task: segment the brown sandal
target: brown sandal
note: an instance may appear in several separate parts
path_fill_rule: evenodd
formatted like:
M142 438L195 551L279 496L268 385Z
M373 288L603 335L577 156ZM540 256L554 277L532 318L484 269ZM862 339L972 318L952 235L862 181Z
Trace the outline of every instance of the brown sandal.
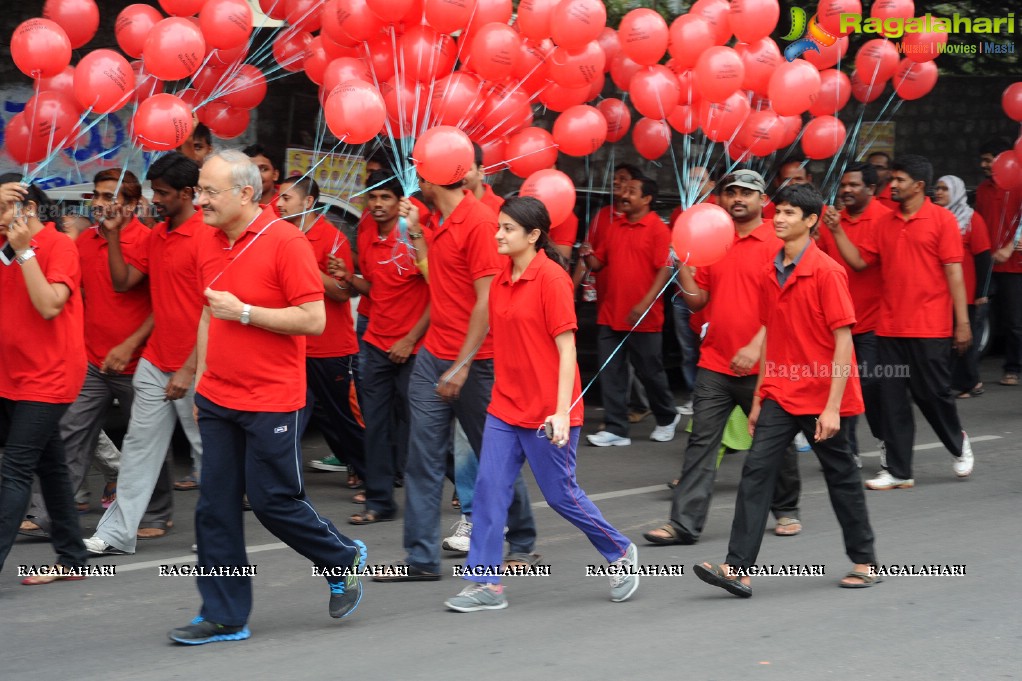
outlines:
M39 568L40 573L35 575L30 576L21 581L21 584L28 586L49 584L58 581L79 581L87 578L83 575L72 572L67 574L65 571L70 569L58 564L50 568L45 568L47 572L43 573L44 568Z
M656 545L691 545L696 543L695 539L678 531L674 526L669 523L648 532L644 533L643 536L649 543Z
M348 472L347 484L348 489L357 489L361 487L363 483L356 473L352 470Z
M365 492L358 492L352 499L352 503L357 504L366 504L366 496Z
M393 521L395 518L393 514L388 516L383 516L372 510L364 511L366 512L353 514L349 519L349 523L353 525L367 525L379 522L384 522Z

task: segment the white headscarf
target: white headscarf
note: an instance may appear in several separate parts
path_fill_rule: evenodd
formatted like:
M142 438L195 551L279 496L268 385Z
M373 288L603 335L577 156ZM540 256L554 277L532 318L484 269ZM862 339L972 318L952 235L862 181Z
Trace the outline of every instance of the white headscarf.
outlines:
M968 205L966 188L963 180L956 176L947 175L939 178L938 182L943 182L948 186L949 192L949 204L945 207L955 215L960 227L960 231L962 235L966 234L970 229L974 210Z

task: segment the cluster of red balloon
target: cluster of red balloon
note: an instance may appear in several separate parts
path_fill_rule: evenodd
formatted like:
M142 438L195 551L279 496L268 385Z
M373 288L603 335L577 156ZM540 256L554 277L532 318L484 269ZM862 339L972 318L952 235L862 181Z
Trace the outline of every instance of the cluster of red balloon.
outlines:
M1000 153L994 160L992 167L993 181L1003 189L1011 190L1022 189L1022 136L1021 134L1014 144L1013 148ZM1009 118L1017 122L1022 122L1022 81L1009 85L1002 94L1002 108Z

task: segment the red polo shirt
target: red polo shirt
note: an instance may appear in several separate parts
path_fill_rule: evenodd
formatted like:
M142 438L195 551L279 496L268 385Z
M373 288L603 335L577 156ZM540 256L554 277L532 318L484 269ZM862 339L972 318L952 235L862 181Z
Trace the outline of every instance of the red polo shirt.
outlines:
M498 214L504 202L503 198L495 194L491 185L484 183L482 184L483 196L478 199L479 201L493 210L495 214Z
M64 234L57 231L52 223L46 223L41 231L32 238L31 245L48 283L63 283L70 289L70 295L60 313L52 320L45 320L33 306L19 265L0 266L0 367L0 397L11 400L64 404L74 403L84 382L87 361L84 341L80 259L74 243Z
M1000 188L990 179L986 179L977 187L975 206L987 225L992 249L998 250L1012 243L1019 225L1022 208L1022 190L1014 190L1008 191ZM1006 262L994 265L994 272L1022 274L1022 252L1014 251Z
M900 204L891 198L891 186L889 183L880 193L875 196L876 200L884 207L891 211L895 211L899 210Z
M321 336L308 336L306 342L306 356L314 358L342 357L358 353L359 349L349 302L338 302L324 297L326 313L326 327ZM305 234L312 247L320 271L327 274L330 254L343 260L349 268L354 265L350 243L346 236L321 215Z
M847 276L842 267L828 257L811 240L782 290L778 284L776 268L773 262L761 270L762 294L760 298L759 323L766 325L765 372L760 389L761 398L775 400L787 413L795 415L819 415L827 405L832 379L835 342L833 331L856 324L855 309L848 287ZM840 415L844 417L862 414L864 409L858 375L852 375L848 379L840 404ZM853 350L850 360L849 371L855 374L856 361Z
M978 280L975 264L974 256L990 250L989 233L985 222L980 214L974 210L969 229L962 234L963 254L962 267L965 284L967 304L974 304L977 290L986 282Z
M149 283L144 281L129 291L120 294L114 291L109 265L107 241L100 235L97 226L81 232L76 242L81 260L81 285L84 292L85 308L85 339L88 361L96 367L101 365L111 349L123 342L141 326L152 312ZM121 231L121 248L126 260L137 262L147 254L150 230L134 217ZM145 345L137 349L129 363L120 373L124 375L133 374Z
M729 367L737 351L751 341L761 326L758 316L762 271L773 259L783 242L776 236L771 222L764 222L744 239L735 234L735 241L723 259L712 265L696 269L695 279L698 287L710 294L710 303L706 310L708 329L700 347L699 367L732 376L736 375ZM749 373L758 373L758 363Z
M231 292L243 302L257 307L284 308L323 299L323 285L311 245L299 229L284 221L261 212L232 246L223 232L217 228L203 245L201 264L201 287ZM291 412L304 406L306 394L305 352L307 337L274 333L251 325L211 318L209 324L205 371L199 380L196 391L221 406L232 409L257 412Z
M574 246L577 236L579 220L573 211L572 211L566 220L560 224L551 227L549 235L550 239L555 245L562 246Z
M670 230L655 213L649 212L637 222L630 222L623 216L606 227L593 255L605 266L596 273L597 281L602 281L597 300L598 312L597 323L611 328L616 331L630 331L633 325L628 321L629 313L642 299L651 288L660 270L670 265ZM635 331L640 332L661 332L663 327L664 311L661 301L657 300Z
M817 244L822 251L845 268L857 319L853 332L857 334L875 331L879 320L881 302L884 294L880 268L874 265L860 272L854 270L845 262L829 229L821 227ZM876 200L871 200L861 215L854 217L849 214L847 208L840 212L842 227L851 242L858 248L868 234L875 230L877 219L891 212Z
M885 294L883 298L880 317L876 332L878 336L920 338L948 338L952 332L952 300L943 265L962 262L963 256L960 229L952 213L925 198L921 208L908 219L899 212L892 212L878 219L872 238L867 236L859 250L867 264L872 265L879 260Z
M395 343L405 337L418 321L429 304L430 293L428 284L416 265L414 254L405 243L398 240L399 229L396 225L386 237L380 237L378 227L374 224L373 228L367 231L368 238L360 247L359 257L360 269L364 278L372 285L367 297L372 299L376 311L371 318L362 340L387 353ZM424 237L428 246L432 241L432 233L424 229ZM423 342L421 337L412 351L417 353Z
M375 221L368 211L363 211L357 226L357 246L359 261L361 261L361 254L365 245L370 243L377 238L378 232ZM419 209L420 216L420 226L424 233L432 228L432 216L427 206L415 197L409 197L409 201ZM361 296L356 310L359 315L369 317L372 306L371 296ZM348 263L350 269L352 263ZM364 272L360 272L364 277Z
M443 360L457 359L466 335L472 310L476 301L474 281L500 272L502 263L497 251L495 236L497 229L496 215L468 191L463 189L464 198L450 215L440 223L433 236L433 242L428 251L428 264L431 310L430 325L423 345L430 353ZM475 355L474 359L491 359L493 355L492 335L488 333Z
M560 358L554 338L564 332L577 330L572 282L566 271L540 251L516 282L511 280L512 262L508 257L505 267L494 279L489 298L490 322L494 346L494 384L488 413L513 426L536 429L556 410ZM579 399L570 412L570 426L581 426L584 418L583 402ZM581 393L580 376L576 365L571 399L573 403Z
M170 230L167 221L158 224L151 230L147 249L138 259L125 255L125 260L141 272L148 275L154 321L154 329L147 342L142 357L164 372L175 372L184 365L195 346L195 337L205 298L198 289L200 245L210 237L213 228L204 223L201 211L196 211L194 215L174 230Z

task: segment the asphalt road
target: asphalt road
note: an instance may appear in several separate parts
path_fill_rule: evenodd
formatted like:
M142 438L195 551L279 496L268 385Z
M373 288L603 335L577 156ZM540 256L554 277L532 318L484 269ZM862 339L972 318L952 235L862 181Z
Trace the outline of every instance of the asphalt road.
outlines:
M954 478L949 457L917 413L916 488L866 493L881 564L964 565L965 576L890 577L870 590L839 589L836 584L849 567L818 465L809 453L802 459L804 533L794 538L765 537L759 563L824 565L824 576L754 578L754 597L743 601L702 583L690 572L694 562L724 560L742 454L725 457L705 534L696 546L652 547L642 542L641 532L666 520L670 493L663 484L678 472L686 435L667 445L648 441L651 421L636 426L631 448L581 448L578 478L609 520L637 543L643 565L684 565L684 576L646 577L629 603L610 603L606 577L585 577L585 567L602 561L583 536L548 508L529 477L540 536L538 550L551 567L551 576L508 578L508 610L463 614L446 611L442 603L464 584L449 574L457 558L444 559L445 579L431 583L381 584L368 581L358 613L343 622L329 619L325 581L312 575L308 564L247 516L250 562L258 567L250 640L184 648L168 641L166 631L189 622L200 606L192 577L159 577L159 565L191 562L193 492L176 493L177 527L164 539L142 542L136 555L93 561L116 566L117 575L29 588L18 585L17 566L46 564L54 559L48 543L19 539L0 577L0 679L288 679L437 680L457 678L591 680L616 679L1022 679L1022 601L1016 581L1020 574L1022 388L1003 388L990 380L984 397L959 402L962 418L975 443L976 470L967 481ZM339 473L307 472L308 493L320 511L369 545L369 564L384 564L402 558L400 521L359 528L346 524L355 507ZM306 460L324 455L323 444L313 439L306 444ZM864 474L876 471L877 453L866 453ZM590 405L586 432L591 432L601 413ZM444 528L459 517L444 501ZM1000 374L990 359L982 372L989 380ZM99 519L98 510L82 518L88 531ZM91 478L97 500L101 481Z

